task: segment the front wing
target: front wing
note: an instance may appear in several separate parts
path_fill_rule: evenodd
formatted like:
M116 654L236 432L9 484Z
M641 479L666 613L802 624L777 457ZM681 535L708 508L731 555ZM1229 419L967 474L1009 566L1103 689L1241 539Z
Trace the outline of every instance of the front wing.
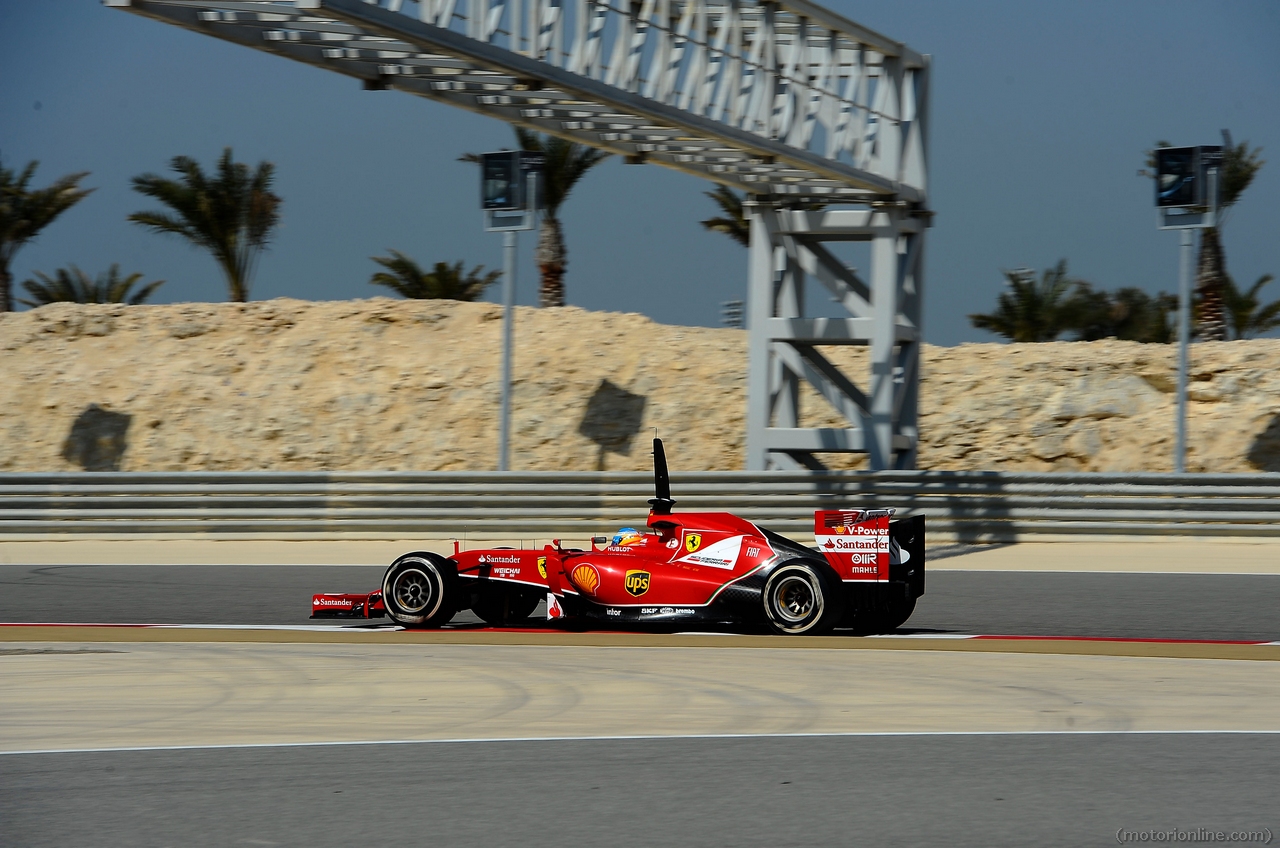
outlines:
M323 593L313 595L310 619L346 618L365 619L386 617L386 610L380 590L369 593L357 594L341 593Z

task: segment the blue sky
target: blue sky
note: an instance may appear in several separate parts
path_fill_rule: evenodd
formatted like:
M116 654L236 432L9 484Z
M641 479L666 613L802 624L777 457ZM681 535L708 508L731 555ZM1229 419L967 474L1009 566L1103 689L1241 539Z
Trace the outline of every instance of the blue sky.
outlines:
M385 293L369 284L373 256L393 247L422 261L501 265L500 236L482 232L475 167L456 161L459 154L511 146L511 130L499 122L401 93L364 91L351 79L80 0L0 0L0 155L11 168L39 158L38 185L66 172L87 170L97 191L19 253L13 269L18 280L72 263L94 273L117 261L123 270L167 280L155 302L225 299L225 285L209 256L126 222L127 214L154 205L128 188L132 175L164 171L173 155L186 154L210 165L226 145L242 160L275 162L284 216L279 235L259 266L252 297L351 298ZM1143 150L1159 138L1186 145L1219 143L1221 128L1264 148L1267 164L1224 230L1229 270L1241 284L1280 270L1280 2L1013 2L1002 0L887 2L828 0L828 7L934 56L931 206L938 212L927 246L926 340L938 344L993 340L964 317L993 307L1005 267L1046 267L1066 257L1074 274L1105 288L1133 285L1152 291L1176 287L1177 235L1157 230L1149 182L1137 176ZM568 301L584 308L639 312L668 323L717 325L720 302L744 296L746 251L697 224L714 213L704 181L653 166L628 166L614 158L587 176L561 212L569 248ZM531 234L522 237L520 302L536 300Z

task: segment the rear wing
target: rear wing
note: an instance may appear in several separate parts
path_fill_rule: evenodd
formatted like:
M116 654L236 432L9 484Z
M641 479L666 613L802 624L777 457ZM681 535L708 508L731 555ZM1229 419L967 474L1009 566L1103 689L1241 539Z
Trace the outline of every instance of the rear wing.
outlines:
M910 584L913 597L924 593L925 545L924 516L914 516L900 520L891 520L896 510L890 509L816 510L814 535L817 547L844 582L889 581Z

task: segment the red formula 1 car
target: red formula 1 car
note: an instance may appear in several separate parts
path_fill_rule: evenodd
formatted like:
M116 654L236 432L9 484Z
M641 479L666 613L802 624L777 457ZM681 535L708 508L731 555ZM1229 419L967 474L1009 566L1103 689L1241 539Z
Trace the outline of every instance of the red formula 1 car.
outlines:
M545 598L548 618L578 627L695 626L715 625L749 629L764 627L781 634L821 634L841 625L861 634L892 631L908 619L925 587L924 517L892 521L893 509L818 510L815 514L816 549L808 547L728 513L674 513L662 442L654 439L655 492L646 528L595 539L591 550L565 549L556 542L540 550L493 549L458 551L449 557L429 552L412 552L399 557L385 572L381 590L366 594L318 594L313 597L311 618L368 618L388 616L402 626L416 628L440 627L465 608L496 627L526 620Z

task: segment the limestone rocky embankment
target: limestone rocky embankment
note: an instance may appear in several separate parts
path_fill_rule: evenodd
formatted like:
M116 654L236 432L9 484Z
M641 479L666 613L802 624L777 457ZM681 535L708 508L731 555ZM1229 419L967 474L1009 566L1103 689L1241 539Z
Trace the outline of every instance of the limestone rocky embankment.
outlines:
M184 304L128 307L60 304L0 316L0 471L109 470L483 470L495 467L501 310L493 304L377 299L341 302L267 301L248 304ZM521 307L517 318L513 412L513 467L519 470L645 469L649 428L659 427L677 469L742 468L746 337L741 331L658 325L639 315ZM923 348L920 467L936 469L1165 471L1171 468L1174 348L1105 341L1024 345L982 344ZM1194 345L1189 435L1191 471L1280 470L1280 340ZM839 425L824 402L807 394L808 424ZM856 379L866 368L856 349L830 349Z

